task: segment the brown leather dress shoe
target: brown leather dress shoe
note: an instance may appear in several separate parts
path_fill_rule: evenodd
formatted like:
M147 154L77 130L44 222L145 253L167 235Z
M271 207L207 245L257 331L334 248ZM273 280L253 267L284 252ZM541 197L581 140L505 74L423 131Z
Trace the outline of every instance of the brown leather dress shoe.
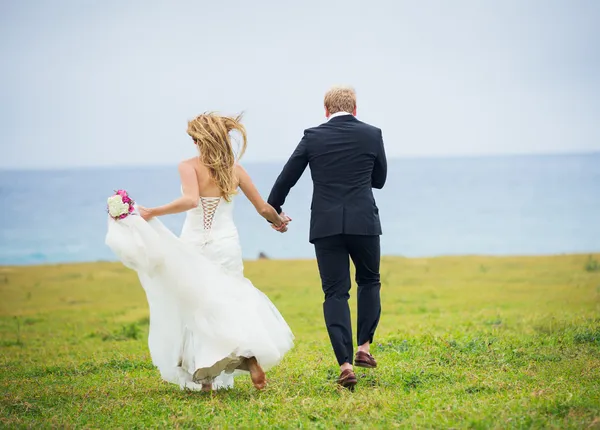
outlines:
M355 385L357 384L357 379L353 371L349 369L343 371L337 381L339 385L343 387L348 389L353 390Z
M370 354L362 351L358 351L355 356L354 365L358 367L367 368L375 368L377 367L377 363L373 356Z

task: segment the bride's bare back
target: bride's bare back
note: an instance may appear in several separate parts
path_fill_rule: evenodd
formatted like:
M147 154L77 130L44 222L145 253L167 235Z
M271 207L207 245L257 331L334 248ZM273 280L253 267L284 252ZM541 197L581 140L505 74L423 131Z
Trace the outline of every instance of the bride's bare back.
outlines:
M211 176L209 169L204 165L200 157L193 157L180 163L180 171L182 179L182 188L184 193L195 198L208 197L223 197L221 188L217 184ZM234 175L236 187L240 188L244 194L250 201L260 215L276 225L281 225L281 219L277 213L261 196L245 169L240 164L234 164Z
M198 186L199 197L222 197L222 191L211 176L209 170L201 161L200 157L194 157L183 162L182 164L186 164L194 170ZM239 178L237 178L237 173L234 168L234 174L236 174L237 182L239 186Z

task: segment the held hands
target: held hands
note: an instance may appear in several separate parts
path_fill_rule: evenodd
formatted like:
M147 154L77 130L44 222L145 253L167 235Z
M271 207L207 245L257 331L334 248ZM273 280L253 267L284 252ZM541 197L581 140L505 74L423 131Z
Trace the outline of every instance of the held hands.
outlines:
M275 230L281 233L285 233L288 229L288 224L293 220L283 212L281 212L280 217L282 224L278 227L277 227L273 224L271 224L271 227Z

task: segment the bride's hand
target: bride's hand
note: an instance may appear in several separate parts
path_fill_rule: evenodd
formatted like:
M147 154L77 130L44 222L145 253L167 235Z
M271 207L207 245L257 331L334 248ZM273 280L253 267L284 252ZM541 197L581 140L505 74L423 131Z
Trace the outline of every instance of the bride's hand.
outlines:
M271 225L272 228L276 231L283 233L287 232L288 228L286 223L282 223L279 227L274 226L276 225Z
M140 215L144 220L148 221L154 217L150 208L146 208L142 206L139 206L138 208Z

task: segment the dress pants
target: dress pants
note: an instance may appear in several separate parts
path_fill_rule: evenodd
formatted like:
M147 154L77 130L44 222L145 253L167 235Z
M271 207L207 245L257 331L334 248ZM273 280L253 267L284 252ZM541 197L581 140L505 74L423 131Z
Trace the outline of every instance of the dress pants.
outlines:
M353 363L353 349L351 321L348 300L351 286L350 273L350 258L353 262L356 270L356 282L358 286L357 303L358 310L357 321L357 337L358 345L373 341L374 334L379 321L381 312L380 293L381 286L380 279L380 237L342 234L313 240L325 299L323 306L325 322L333 349L339 364Z

